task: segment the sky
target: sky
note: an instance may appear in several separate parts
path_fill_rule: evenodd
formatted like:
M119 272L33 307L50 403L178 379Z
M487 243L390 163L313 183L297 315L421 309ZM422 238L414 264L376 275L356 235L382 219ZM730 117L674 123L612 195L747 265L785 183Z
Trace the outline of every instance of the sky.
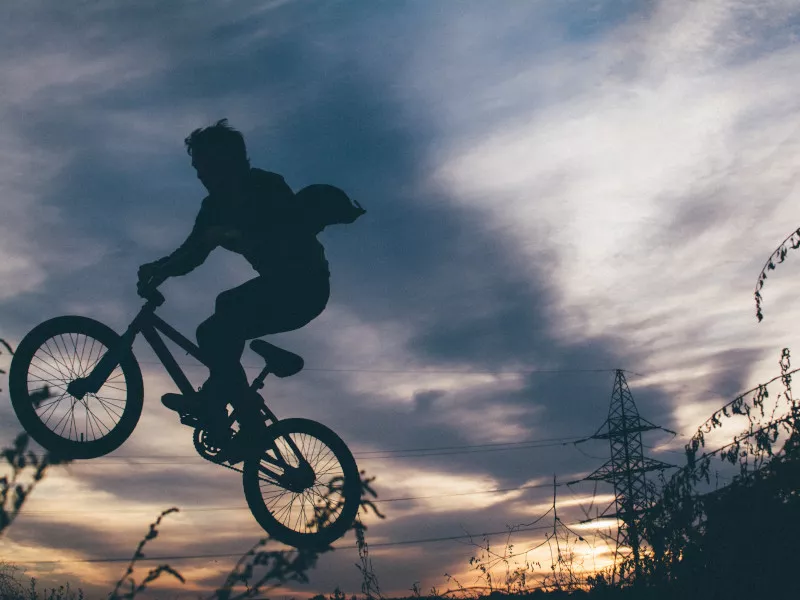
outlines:
M182 143L191 131L225 117L245 136L252 165L282 174L294 190L316 182L339 186L369 211L358 222L321 233L332 272L332 297L323 315L301 329L269 340L305 357L307 369L291 378L266 382L267 403L281 417L307 417L328 425L344 439L375 484L386 520L366 519L373 566L384 594L449 587L446 572L471 585L468 539L403 544L399 542L498 531L539 517L552 504L552 483L579 480L608 459L606 442L568 443L596 432L607 416L615 369L624 369L641 416L680 434L645 433L648 456L678 463L682 446L707 416L738 393L776 375L781 348L796 346L800 313L794 301L800 258L792 255L771 274L763 290L765 321L757 323L752 290L769 254L800 224L796 168L800 152L800 99L794 84L800 64L800 8L793 0L440 2L199 1L70 3L34 0L0 6L0 336L15 346L33 325L62 313L91 316L122 332L143 303L135 292L137 266L171 253L187 236L204 195ZM263 533L246 508L239 475L193 457L191 434L158 399L176 388L143 340L133 346L145 378L145 405L138 428L112 455L52 470L0 542L0 558L13 561L42 582L65 583L103 597L121 574L124 564L79 561L129 556L159 512L176 505L149 548L150 556L244 553ZM242 258L218 248L198 270L161 286L167 301L158 313L187 336L213 311L215 295L256 275ZM281 590L287 595L361 591L352 534L312 572L310 583ZM166 581L151 597L191 596L222 581L234 558L170 561L188 580L185 586ZM604 506L613 499L611 486L585 483L558 487L559 517L575 525L592 499ZM587 570L609 564L606 542L583 529L593 546L575 546ZM20 429L2 382L0 396L0 442L9 443ZM542 530L515 534L517 549L542 543ZM204 367L178 354L196 386L205 379ZM241 360L255 377L261 359L248 349ZM528 557L550 568L546 544ZM387 451L456 447L423 455ZM514 442L556 440L537 449Z

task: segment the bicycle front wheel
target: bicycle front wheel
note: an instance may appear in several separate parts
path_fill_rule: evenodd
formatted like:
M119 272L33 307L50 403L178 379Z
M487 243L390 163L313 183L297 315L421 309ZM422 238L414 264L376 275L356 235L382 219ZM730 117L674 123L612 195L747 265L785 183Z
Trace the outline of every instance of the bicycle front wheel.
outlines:
M280 420L266 429L267 439L259 445L265 450L246 459L243 468L243 480L245 497L253 515L259 523L274 539L297 548L323 548L342 536L353 523L359 508L361 493L361 484L358 469L352 454L344 442L331 430L318 422L299 418Z
M9 392L12 405L22 426L33 439L50 452L73 459L87 459L104 455L116 449L130 436L140 418L143 402L143 381L138 364L130 351L124 353L120 362L97 392L86 394L81 400L68 393L67 386L74 380L88 375L104 354L121 339L112 329L93 319L75 316L65 316L48 320L33 329L24 337L12 358L9 376Z

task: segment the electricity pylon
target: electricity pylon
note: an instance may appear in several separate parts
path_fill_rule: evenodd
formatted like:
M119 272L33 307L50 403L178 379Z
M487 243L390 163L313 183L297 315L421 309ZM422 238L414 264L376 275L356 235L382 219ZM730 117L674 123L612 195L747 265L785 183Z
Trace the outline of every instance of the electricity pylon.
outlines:
M642 539L638 524L640 516L649 505L650 500L645 472L674 467L671 465L643 456L641 433L655 429L664 429L640 417L622 370L617 370L607 419L590 439L609 439L612 458L584 479L607 481L614 485L616 513L607 514L600 516L615 516L622 525L618 526L615 556L623 545L632 549L636 580L641 576L640 547Z

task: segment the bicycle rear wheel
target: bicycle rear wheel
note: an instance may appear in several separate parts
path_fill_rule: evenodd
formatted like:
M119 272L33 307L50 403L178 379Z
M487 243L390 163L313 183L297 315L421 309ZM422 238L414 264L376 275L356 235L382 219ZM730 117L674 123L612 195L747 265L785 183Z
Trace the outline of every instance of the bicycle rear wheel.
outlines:
M65 316L48 320L37 326L24 337L12 358L9 376L9 392L12 405L21 424L31 437L48 451L68 458L87 459L104 455L116 449L130 436L140 418L143 402L143 385L141 372L132 352L124 353L120 362L97 392L78 399L67 392L67 387L73 380L88 375L106 352L119 341L119 336L103 323L85 317Z
M298 548L323 548L342 536L354 522L360 504L361 484L358 469L352 454L346 445L333 431L321 424L307 419L296 418L282 420L267 428L267 440L259 445L266 450L246 458L243 469L243 481L245 497L253 515L259 523L274 539Z

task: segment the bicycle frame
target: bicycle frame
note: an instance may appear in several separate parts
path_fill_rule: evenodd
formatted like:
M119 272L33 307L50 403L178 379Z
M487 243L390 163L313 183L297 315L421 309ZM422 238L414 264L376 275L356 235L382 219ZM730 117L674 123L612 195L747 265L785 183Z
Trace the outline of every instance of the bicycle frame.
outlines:
M164 297L156 290L150 294L147 302L121 336L118 344L108 350L89 375L71 382L68 387L68 392L81 399L86 393L97 393L126 352L130 352L136 337L140 332L153 350L182 394L189 396L194 393L194 388L167 347L159 332L171 340L184 350L203 364L208 366L199 347L154 313L155 309L164 302ZM262 388L264 380L270 371L266 365L250 386L251 390L256 391ZM267 418L275 423L278 419L264 403L263 409Z
M80 399L88 393L97 393L119 363L125 354L130 352L136 336L141 333L154 351L181 392L185 395L191 395L195 390L160 336L160 332L202 363L207 366L200 348L155 314L154 310L166 300L158 291L152 289L146 297L147 301L116 344L102 357L89 375L72 381L67 387L67 392ZM279 483L284 481L290 488L294 477L301 476L308 464L293 441L287 437L286 442L301 462L297 467L291 467L283 458L274 441L270 446L277 457L264 456L263 460L284 470L284 475L279 475L261 466L259 471ZM260 373L251 384L249 389L255 392L263 387L265 378L271 372L266 364ZM263 402L259 408L265 417L273 423L278 421L276 416Z

